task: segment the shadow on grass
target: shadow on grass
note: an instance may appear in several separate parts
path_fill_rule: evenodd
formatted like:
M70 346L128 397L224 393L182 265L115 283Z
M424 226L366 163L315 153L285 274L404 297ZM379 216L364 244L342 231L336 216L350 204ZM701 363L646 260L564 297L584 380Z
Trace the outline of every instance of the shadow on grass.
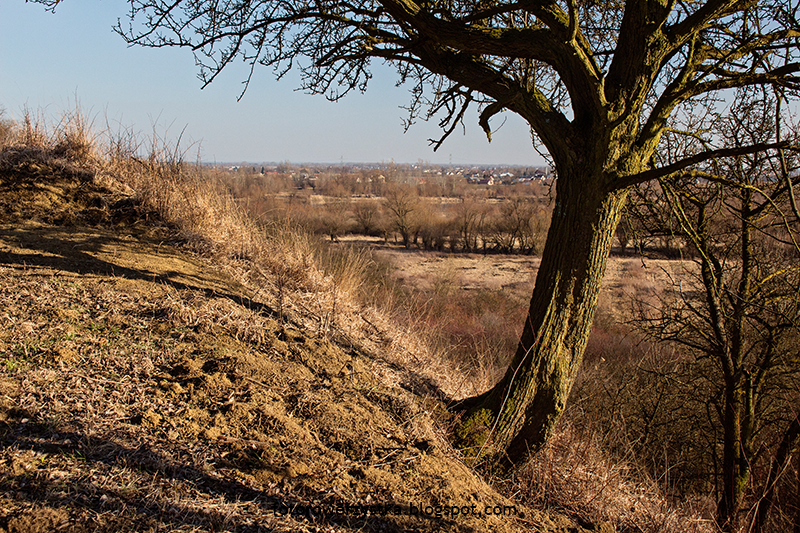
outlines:
M168 285L175 288L202 292L208 297L221 297L226 298L255 312L274 318L278 316L276 311L265 304L226 290L225 283L211 275L202 276L187 270L180 271L161 268L169 264L185 264L201 270L205 265L199 266L190 259L166 246L151 242L126 240L113 233L94 228L72 228L45 226L38 226L30 228L0 228L0 265L34 270L39 268L81 275L105 275ZM155 259L138 269L106 259L115 255L107 249L136 247L135 253ZM3 241L10 243L23 252L14 252L2 249Z
M254 489L226 476L208 465L197 466L186 443L181 450L160 451L154 448L161 444L175 448L176 444L149 439L146 443L123 431L113 437L92 435L52 423L37 420L28 412L11 410L0 425L0 442L7 460L0 468L0 498L28 511L48 509L62 518L59 524L49 524L53 530L76 531L228 531L246 533L273 531L365 531L369 532L440 531L475 532L475 528L451 519L408 515L408 507L402 507L404 513L375 513L368 515L355 506L336 499L332 492L313 491L304 486L292 495L292 482L286 483L268 492ZM224 464L225 444L203 443L206 454L210 451ZM27 452L36 452L36 458L25 466L14 466L14 456L23 456ZM0 513L0 528L13 532L13 519Z

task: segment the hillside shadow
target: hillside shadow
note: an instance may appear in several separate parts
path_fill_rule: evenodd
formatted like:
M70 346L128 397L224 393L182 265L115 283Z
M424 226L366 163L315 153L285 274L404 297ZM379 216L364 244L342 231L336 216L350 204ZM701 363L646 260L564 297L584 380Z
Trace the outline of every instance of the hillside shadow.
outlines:
M43 269L72 274L110 276L167 285L175 288L202 292L205 296L226 298L255 312L274 318L278 318L278 313L268 305L228 290L227 281L210 275L203 276L198 274L206 265L196 268L197 273L186 269L179 270L164 268L169 264L198 266L185 257L160 243L121 238L118 234L107 232L94 228L70 228L54 226L36 226L29 228L17 228L0 227L0 265L33 270ZM114 254L114 249L153 259L137 269L110 259Z
M273 526L318 527L372 532L433 531L476 532L474 528L450 519L423 516L385 515L334 511L346 504L328 492L315 491L303 486L302 497L291 495L291 482L268 492L255 489L219 473L209 474L207 462L198 467L192 459L194 450L170 450L175 459L153 445L175 446L152 438L136 446L137 436L120 434L118 439L99 436L49 421L38 420L34 414L19 410L7 411L0 427L0 446L17 455L24 451L36 452L37 460L23 467L0 468L0 494L32 512L43 509L58 510L63 518L58 530L65 528L64 515L69 515L69 531L171 531L193 526L212 531L233 531L243 533L260 533L274 530ZM226 444L206 443L204 453L212 452L220 464L224 462ZM90 511L92 522L75 523L86 509ZM141 484L113 482L117 476L127 479L134 477ZM51 469L55 466L62 477L49 475L39 467ZM0 515L0 527L8 528L9 519ZM244 512L232 513L225 505L231 505Z

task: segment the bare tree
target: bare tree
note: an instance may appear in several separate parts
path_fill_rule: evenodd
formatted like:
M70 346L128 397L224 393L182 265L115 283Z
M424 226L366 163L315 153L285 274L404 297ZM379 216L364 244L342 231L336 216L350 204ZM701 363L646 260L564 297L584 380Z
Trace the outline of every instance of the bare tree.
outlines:
M345 233L350 225L351 214L349 199L345 198L329 198L322 210L320 214L320 222L322 229L330 238L331 242L338 242L338 238Z
M527 225L522 228L520 240L520 249L521 253L528 254L540 255L546 238L549 216L545 209L534 206L531 214L527 221Z
M366 235L370 235L378 229L380 216L379 205L370 199L365 201L358 201L354 208L354 216L360 231Z
M503 379L490 390L455 407L466 412L454 435L466 452L500 460L505 467L518 463L543 444L561 415L587 343L614 231L631 186L674 174L716 156L757 153L770 146L759 143L732 148L718 146L711 134L701 151L663 166L654 157L673 114L688 110L699 101L737 87L770 84L796 90L800 68L798 5L792 0L674 2L663 0L631 0L624 2L579 2L572 0L434 0L423 2L411 0L284 0L129 0L130 23L116 29L131 44L154 47L185 47L194 51L203 84L211 83L228 64L241 59L254 70L258 65L274 68L279 77L295 66L301 71L303 89L337 99L354 90L365 90L371 77L370 62L375 58L395 66L401 81L411 85L408 123L417 118L438 118L444 136L432 142L435 149L460 125L470 106L477 106L480 125L490 138L492 118L506 110L520 115L530 126L538 147L548 153L558 174L554 210L529 311L516 353ZM38 0L54 8L58 0Z
M384 201L386 209L391 213L393 226L401 236L404 245L407 249L415 239L419 231L419 226L414 215L419 208L419 199L414 188L405 184L394 184L386 189Z
M653 206L661 205L663 212L655 213L663 226L671 226L696 253L696 266L677 281L674 297L643 311L640 326L658 340L675 342L697 360L692 373L704 382L698 389L712 408L711 443L721 445L721 460L714 469L722 480L716 519L725 531L737 531L746 496L753 488L751 482L752 468L767 450L775 450L776 463L785 466L798 435L796 414L800 377L798 342L800 338L800 248L800 224L792 191L799 181L797 159L778 149L712 161L660 182L660 198L646 203L650 214ZM765 91L742 90L737 97L728 117L716 121L716 130L729 150L756 143L777 144L782 116L774 112L779 103ZM776 422L781 420L787 428L781 446L769 440L777 433ZM765 521L770 499L765 497L756 525L758 529ZM763 490L775 485L778 470L774 469Z
M479 236L483 227L487 213L485 207L479 202L470 197L465 197L461 203L456 206L455 211L455 224L458 230L458 238L462 250L469 252L477 251Z
M499 211L492 222L491 238L494 249L501 253L513 253L516 248L523 254L530 247L529 238L531 231L531 222L535 212L535 207L530 199L519 196L515 196L507 200L500 205Z

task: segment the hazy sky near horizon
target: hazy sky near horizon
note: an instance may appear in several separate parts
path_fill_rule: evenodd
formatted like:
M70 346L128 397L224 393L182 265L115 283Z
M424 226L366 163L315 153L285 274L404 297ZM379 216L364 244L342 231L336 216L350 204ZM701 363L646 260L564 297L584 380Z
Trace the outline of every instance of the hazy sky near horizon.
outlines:
M490 144L478 125L476 112L465 119L466 135L459 128L436 153L426 140L441 135L435 123L418 122L404 135L402 121L409 98L407 87L395 87L396 76L390 68L376 63L367 93L354 93L335 103L297 91L298 77L276 81L270 69L257 68L248 92L237 102L247 70L241 62L222 74L214 83L202 90L192 53L188 50L129 47L111 28L128 13L125 0L65 0L52 15L40 5L18 0L1 0L0 5L0 105L11 118L20 118L25 107L54 121L78 104L99 130L125 128L144 135L156 134L174 141L182 133L182 147L191 147L192 158L199 152L203 161L234 162L246 161L337 162L409 162L540 165L544 162L532 147L528 126L511 112L493 119L493 139Z

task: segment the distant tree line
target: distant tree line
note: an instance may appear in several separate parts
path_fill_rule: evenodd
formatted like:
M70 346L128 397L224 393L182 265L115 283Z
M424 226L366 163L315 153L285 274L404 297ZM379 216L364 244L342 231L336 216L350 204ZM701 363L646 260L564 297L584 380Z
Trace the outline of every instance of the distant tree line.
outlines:
M411 183L390 181L371 170L352 175L317 177L314 190L297 187L297 176L276 173L272 175L236 172L228 179L230 191L243 207L262 220L283 219L336 241L344 234L354 234L382 237L385 241L426 250L460 252L540 254L547 232L551 210L547 188L541 185L521 185L489 188L465 184L465 180L446 179L417 181Z

